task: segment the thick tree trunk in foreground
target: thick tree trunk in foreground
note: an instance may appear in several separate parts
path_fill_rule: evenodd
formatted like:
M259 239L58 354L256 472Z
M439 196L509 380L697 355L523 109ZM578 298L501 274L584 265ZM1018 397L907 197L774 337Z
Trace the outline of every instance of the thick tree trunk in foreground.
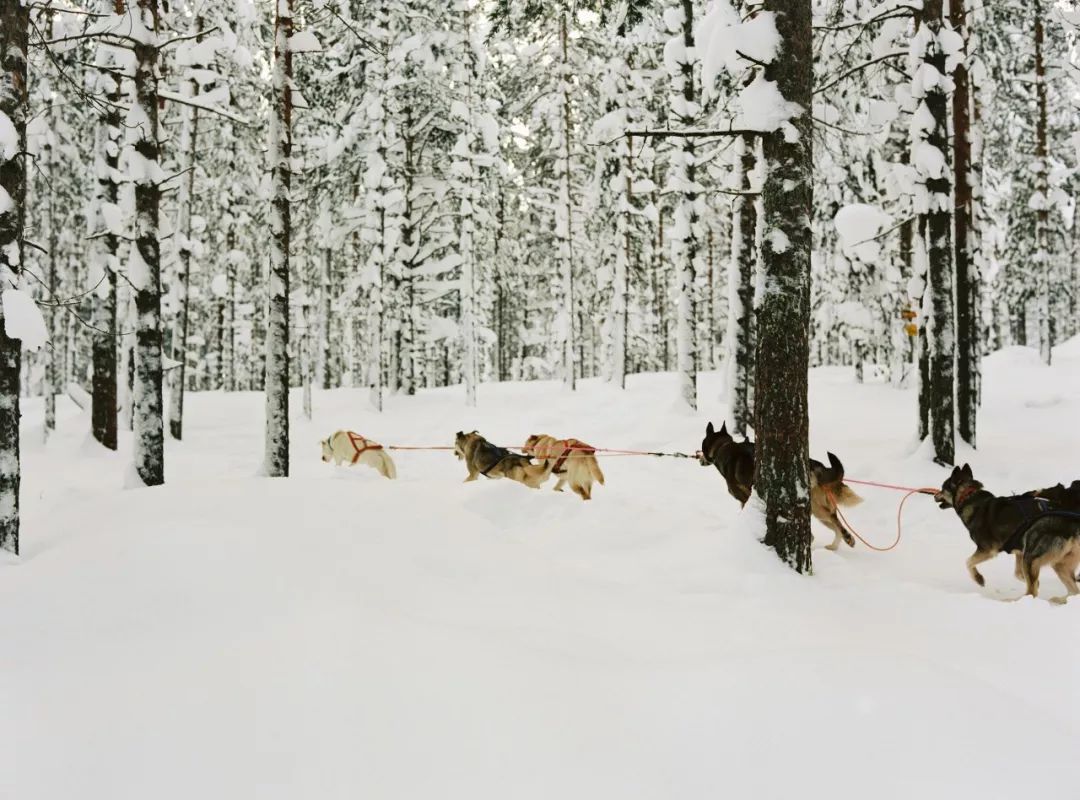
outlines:
M811 9L807 0L766 0L764 10L775 12L777 28L783 43L777 61L765 70L786 100L802 107L786 128L763 136L763 150L767 175L763 189L763 235L762 254L766 289L759 305L756 360L755 432L757 441L754 487L765 504L766 544L774 548L781 559L800 573L812 571L808 467L808 372L809 362L811 221L813 196L811 108L813 79Z
M573 167L571 160L571 69L568 52L568 10L559 14L561 59L560 68L561 115L560 142L558 161L559 179L559 194L557 200L555 234L562 289L562 317L565 321L562 336L563 381L565 386L573 391L576 387L575 347L576 343L575 329L576 307L575 302L572 237L573 232L571 176Z
M292 0L279 0L276 6L273 81L273 95L269 150L271 163L271 228L270 283L266 346L265 392L266 402L264 474L270 477L284 477L289 475L289 290L289 252L291 228L290 190L291 176L292 59L289 49L289 39L292 33Z
M29 9L18 0L0 0L0 116L10 121L16 135L16 143L0 143L0 291L16 287L21 269L25 214L26 168L26 111L28 106L26 53L28 47ZM7 337L3 309L0 305L0 548L19 554L19 496L21 476L19 430L20 401L21 342Z

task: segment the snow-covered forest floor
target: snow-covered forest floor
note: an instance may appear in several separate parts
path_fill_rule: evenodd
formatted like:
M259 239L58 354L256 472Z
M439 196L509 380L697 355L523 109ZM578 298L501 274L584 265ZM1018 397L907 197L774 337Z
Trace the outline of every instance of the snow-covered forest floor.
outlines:
M388 444L450 444L455 431L476 429L500 444L518 443L534 431L578 437L597 446L695 451L706 419L722 420L718 374L703 375L701 413L674 412L674 375L634 375L625 394L593 380L571 395L554 383L482 385L477 409L465 408L460 386L391 399L383 416L370 412L364 391L317 392L313 423L293 417L293 478L254 478L262 455L262 394L189 394L183 444L168 443L165 487L124 491L130 439L111 455L89 442L87 416L64 400L53 440L39 445L42 407L31 400L24 421L23 557L0 559L0 796L27 800L213 798L588 798L847 797L999 798L1068 796L1080 778L1080 601L1060 608L1045 601L1062 587L1048 570L1040 599L1008 603L1023 593L1005 556L986 566L987 589L976 587L963 568L972 546L956 515L919 496L908 502L902 545L892 553L820 549L831 538L816 523L815 576L801 578L752 538L715 470L681 459L605 458L607 481L590 502L505 481L462 484L465 468L447 452L396 453L399 481L387 481L366 467L334 468L319 461L318 439L346 427ZM979 451L963 454L992 491L1013 492L1080 477L1080 339L1058 347L1051 369L1031 350L1011 348L986 359ZM939 484L945 473L912 447L914 397L886 385L856 385L848 368L824 368L811 374L811 451L840 454L851 477L921 486ZM892 541L898 493L860 487L866 502L848 516L875 543Z

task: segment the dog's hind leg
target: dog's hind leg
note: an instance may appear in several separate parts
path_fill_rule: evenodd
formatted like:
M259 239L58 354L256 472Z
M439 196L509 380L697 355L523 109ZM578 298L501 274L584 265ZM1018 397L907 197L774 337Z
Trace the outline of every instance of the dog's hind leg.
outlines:
M1017 551L1015 554L1015 561L1014 576L1021 581L1026 581L1023 565L1023 555L1022 551Z
M576 484L571 487L575 493L579 495L582 499L587 501L591 499L591 494L589 486Z
M978 549L973 555L968 558L966 563L969 573L974 581L980 586L985 586L985 580L981 573L976 569L977 565L991 559L996 553L989 551L985 551Z
M1066 588L1066 595L1058 597L1051 598L1051 602L1063 604L1067 601L1069 597L1080 594L1080 589L1073 573L1076 567L1064 561L1061 561L1054 565L1055 572Z
M835 509L821 509L813 508L814 516L835 534L834 539L826 548L831 551L837 551L841 542L847 543L850 547L854 547L855 543L854 537L844 528L837 515Z
M557 481L554 487L554 491L562 492L566 482L565 477L561 476L557 476Z

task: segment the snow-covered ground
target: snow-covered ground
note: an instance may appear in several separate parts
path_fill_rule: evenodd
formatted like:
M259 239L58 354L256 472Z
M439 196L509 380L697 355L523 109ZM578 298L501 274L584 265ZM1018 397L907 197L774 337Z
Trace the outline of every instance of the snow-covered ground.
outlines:
M88 419L65 400L53 440L40 444L41 405L29 402L24 425L24 556L0 560L0 797L20 800L433 798L607 800L678 798L1024 798L1074 796L1080 783L1080 601L1058 608L1045 600L1063 589L1048 571L1041 599L1008 603L1023 592L1005 556L986 566L987 589L972 584L962 563L973 547L957 518L921 496L909 501L902 544L892 553L820 550L831 537L819 528L813 578L794 575L752 537L716 471L682 459L608 458L592 502L499 480L463 484L464 467L447 452L398 453L396 483L362 467L337 469L319 462L317 439L341 427L393 444L450 444L455 431L477 429L496 442L516 444L535 431L577 437L599 446L694 451L706 420L723 418L718 377L703 376L701 413L674 411L674 375L633 376L625 394L588 380L576 395L548 383L481 386L479 408L466 409L460 388L392 398L384 415L372 414L363 391L317 393L313 424L293 416L293 478L260 479L262 398L254 394L189 394L184 444L168 444L166 487L123 491L128 453L106 454L87 441ZM991 490L1014 491L1080 477L1080 340L1058 348L1056 367L1042 367L1033 351L1011 348L987 360L979 451L965 455ZM913 396L884 385L857 386L846 368L812 373L812 453L838 452L852 477L920 486L939 484L945 472L913 447ZM868 487L848 518L871 541L891 542L898 494Z

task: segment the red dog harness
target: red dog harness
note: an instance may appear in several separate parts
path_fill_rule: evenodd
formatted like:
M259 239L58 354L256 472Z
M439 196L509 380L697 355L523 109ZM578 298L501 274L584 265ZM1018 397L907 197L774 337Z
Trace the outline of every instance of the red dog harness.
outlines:
M573 439L567 439L565 448L554 464L552 472L556 474L561 474L566 461L574 452L579 452L583 455L592 455L597 451L590 446L579 440ZM546 453L542 454L533 453L534 457L540 458L546 460L553 453Z
M349 440L355 451L355 454L350 464L355 465L363 453L369 450L379 450L384 449L382 445L367 440L358 434L348 431L346 433Z

